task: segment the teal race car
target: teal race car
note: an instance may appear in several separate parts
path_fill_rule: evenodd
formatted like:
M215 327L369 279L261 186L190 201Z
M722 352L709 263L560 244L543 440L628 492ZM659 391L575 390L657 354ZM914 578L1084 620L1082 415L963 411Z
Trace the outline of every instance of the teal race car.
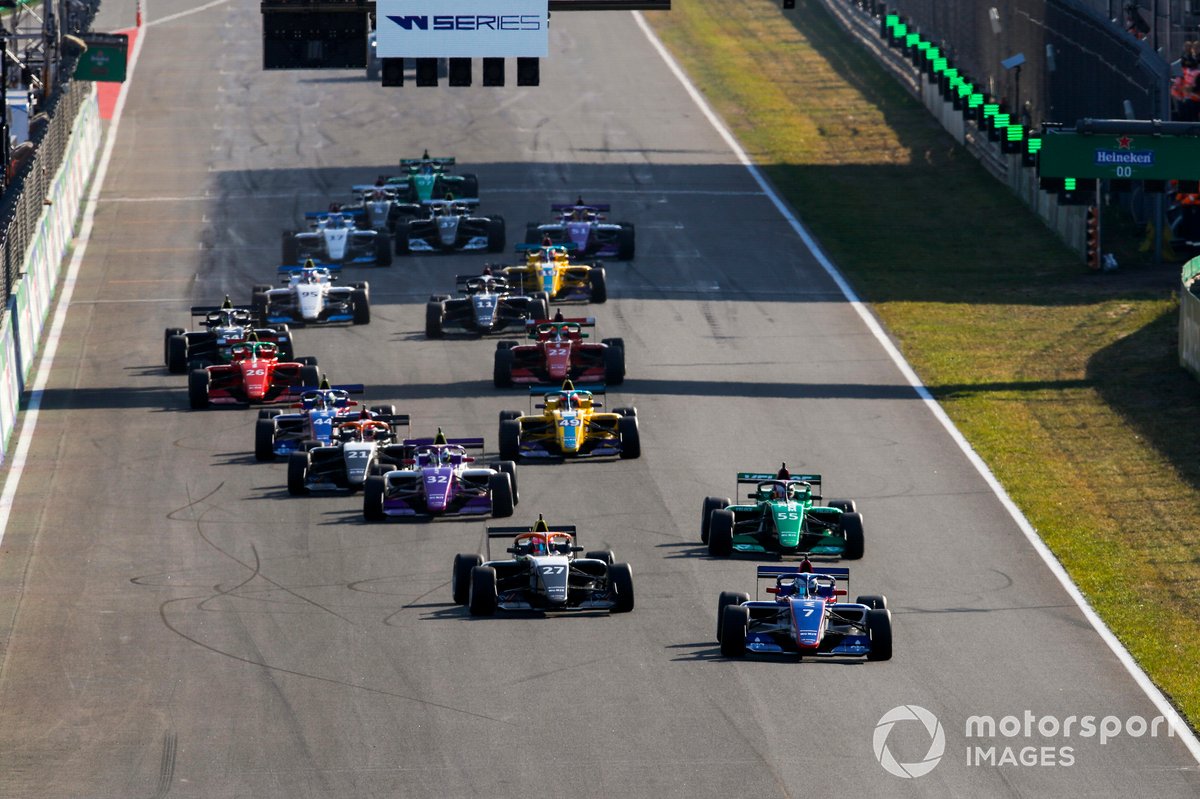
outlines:
M448 195L456 199L477 199L479 190L478 179L474 174L452 175L447 170L455 165L455 158L430 158L427 150L420 159L401 159L400 166L403 172L400 176L383 177L381 187L393 194L396 202L404 204L419 204L432 200L446 199Z
M712 556L727 557L734 553L829 556L847 559L861 559L864 552L864 532L862 516L857 512L854 500L833 500L821 505L821 476L817 474L790 474L785 463L777 473L737 473L737 485L739 492L744 484L754 485L754 492L747 494L750 504L733 504L729 498L708 497L704 500L701 525L701 538Z

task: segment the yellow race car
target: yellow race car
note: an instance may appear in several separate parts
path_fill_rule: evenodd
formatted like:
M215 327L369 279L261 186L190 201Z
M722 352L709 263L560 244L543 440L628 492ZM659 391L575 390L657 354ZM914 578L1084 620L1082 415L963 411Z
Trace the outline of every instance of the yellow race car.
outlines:
M584 457L616 455L623 459L640 457L640 440L635 407L621 407L605 413L596 397L603 390L576 389L571 380L565 380L561 388L531 388L531 414L523 415L519 411L507 410L500 412L499 433L500 458L507 460L526 458ZM534 397L541 397L543 402L532 405ZM541 414L533 415L532 409L540 410Z
M604 303L607 299L606 274L602 266L570 261L570 250L574 249L574 245L534 245L522 244L517 246L517 251L526 253L525 264L503 267L501 271L512 286L519 287L522 292L533 295L544 294L547 300L572 300L583 299L593 303Z

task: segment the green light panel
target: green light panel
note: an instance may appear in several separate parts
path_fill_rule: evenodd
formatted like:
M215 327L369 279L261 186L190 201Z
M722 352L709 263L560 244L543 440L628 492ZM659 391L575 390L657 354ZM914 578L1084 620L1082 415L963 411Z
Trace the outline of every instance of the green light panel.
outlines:
M1042 138L1031 136L1027 140L1027 151L1031 154L1035 154L1039 152L1042 146Z
M981 93L972 93L968 99L968 107L972 109L978 108L984 104L984 95Z
M1020 142L1024 137L1024 130L1022 125L1009 125L1006 130L1007 140L1010 142Z
M887 14L885 18L885 28L893 28L898 24L899 20L899 15L895 14Z
M947 59L943 57L939 57L933 60L933 69L936 74L941 72L947 69L948 63Z
M989 117L998 114L999 104L997 103L983 103L983 113L985 117Z
M905 38L905 43L907 47L914 47L920 39L919 35L914 33L909 33Z
M1076 179L1072 177L1067 177L1069 178L1064 178L1064 190L1069 191L1076 191Z
M995 113L993 123L996 128L1007 128L1011 123L1009 114Z

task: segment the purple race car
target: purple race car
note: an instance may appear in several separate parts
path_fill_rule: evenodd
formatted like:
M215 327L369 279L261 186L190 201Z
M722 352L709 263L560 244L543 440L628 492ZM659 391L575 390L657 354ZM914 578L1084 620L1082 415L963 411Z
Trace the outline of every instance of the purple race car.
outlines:
M585 204L580 197L575 204L553 204L550 209L559 216L556 221L545 224L529 223L526 232L526 244L541 245L548 242L555 245L573 243L578 254L627 260L633 259L635 252L635 230L633 224L626 222L613 223L606 221L606 215L610 208L609 204Z
M368 521L378 521L393 517L421 517L463 515L491 515L498 518L511 516L519 498L514 461L499 461L486 466L473 466L474 458L466 454L468 449L483 450L483 438L447 439L440 429L434 438L406 439L402 444L410 449L400 468L367 478L364 488L363 516Z

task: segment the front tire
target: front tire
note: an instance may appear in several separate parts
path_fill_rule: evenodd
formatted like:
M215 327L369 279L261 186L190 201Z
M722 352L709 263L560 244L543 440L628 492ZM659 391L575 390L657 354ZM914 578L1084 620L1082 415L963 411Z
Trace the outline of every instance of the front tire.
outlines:
M454 559L451 584L453 601L457 604L463 606L467 605L470 597L471 575L474 568L482 565L483 561L481 556L477 554L457 554Z
M624 383L625 373L625 360L623 347L609 346L604 352L605 383L612 385L618 385Z
M197 369L189 372L189 382L188 391L190 408L195 409L204 409L209 407L209 388L210 380L208 371L204 369Z
M499 454L502 459L512 461L519 461L520 443L520 422L516 419L505 419L500 422L499 429Z
M866 624L870 643L870 650L867 655L867 661L884 661L892 659L892 628L890 611L886 609L872 609L867 612Z
M489 477L489 491L492 508L492 517L497 518L511 517L514 512L514 495L511 480L507 474L498 473Z
M725 510L731 503L730 498L712 497L706 497L703 502L701 526L701 541L706 544L708 543L711 518L713 512L719 510Z
M186 336L182 334L169 336L166 342L167 358L167 367L169 372L173 374L181 374L187 372L188 360L188 348Z
M515 353L509 348L498 348L494 355L494 369L493 374L494 386L498 388L508 388L513 386L513 366L515 362Z
M855 513L844 513L841 518L842 531L845 541L843 557L850 560L855 560L863 558L865 547L865 540L863 522L861 514Z
M368 294L365 290L355 289L351 294L351 300L353 319L353 324L358 325L368 324L371 318L370 305Z
M626 613L632 611L635 605L635 598L631 566L626 563L613 563L608 568L608 573L610 588L615 595L615 604L610 613Z
M636 417L630 416L623 416L618 419L618 429L620 440L620 446L619 459L634 459L640 457L641 450L640 443L640 435Z
M302 496L308 494L307 479L310 462L309 452L305 451L295 451L290 454L288 463L287 484L289 494L293 496Z
M363 512L364 520L370 522L386 520L384 512L384 503L386 484L383 476L374 475L368 477L364 483L363 502Z
M443 326L444 310L444 305L440 302L429 302L426 306L426 313L425 332L427 338L436 339L442 338L444 334Z
M498 607L497 584L497 577L495 569L487 566L480 565L472 568L470 575L470 586L468 598L468 609L472 616L487 616L494 615Z
M733 658L742 658L745 654L745 648L750 616L749 610L741 605L727 605L723 610L719 620L721 632L719 638L721 654L726 657Z
M606 273L604 267L593 267L589 273L589 280L591 288L591 293L590 302L598 304L606 303L607 299L607 294Z
M724 591L719 594L717 616L718 620L717 625L717 641L721 643L723 635L722 625L721 623L725 607L730 606L739 606L743 603L749 601L749 595L745 593Z
M733 548L734 513L727 509L713 511L710 517L708 548L710 555L717 557L727 557L732 554Z
M257 461L272 461L275 457L274 447L275 441L275 423L273 419L267 418L260 418L256 420L255 441L255 456Z
M508 475L512 489L513 499L514 505L519 503L519 492L515 461L511 460L503 460L494 464L493 467L496 471Z

